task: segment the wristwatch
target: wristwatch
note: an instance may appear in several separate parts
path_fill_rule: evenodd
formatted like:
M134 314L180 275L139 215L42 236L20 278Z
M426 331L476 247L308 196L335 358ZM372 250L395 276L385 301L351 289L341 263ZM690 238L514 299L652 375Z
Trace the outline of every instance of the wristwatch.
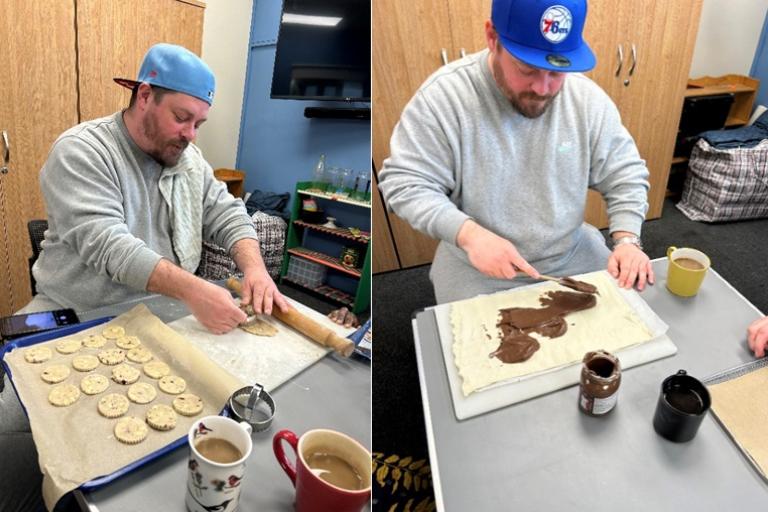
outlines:
M613 246L614 248L620 245L627 244L631 244L636 246L642 250L643 248L642 243L640 237L633 235L629 235L627 236L622 236L617 239L613 240Z

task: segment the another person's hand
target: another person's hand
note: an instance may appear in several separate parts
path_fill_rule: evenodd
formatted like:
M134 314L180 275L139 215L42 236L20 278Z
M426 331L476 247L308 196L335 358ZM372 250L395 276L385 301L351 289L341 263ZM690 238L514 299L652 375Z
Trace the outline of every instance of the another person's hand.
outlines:
M278 290L276 285L265 269L262 267L252 272L245 272L242 282L241 304L246 305L251 304L256 314L271 314L273 309L273 305L277 305L281 311L287 311L289 307L288 303L282 294Z
M766 348L768 344L768 316L766 316L753 322L748 328L747 332L748 336L747 338L750 349L753 351L756 357L761 358L765 356Z
M345 307L337 309L328 314L328 317L336 323L344 326L345 327L359 327L360 325L359 321L355 314L350 311Z
M458 232L456 239L457 245L467 253L470 263L481 272L489 276L500 279L512 279L516 277L518 270L534 278L539 278L539 274L519 253L514 245L509 241L482 227L472 220L466 220Z
M190 293L184 302L198 321L211 332L215 334L225 334L247 320L247 315L241 310L233 299L229 291L212 283L200 279L198 287Z
M651 263L649 258L638 246L631 244L622 244L615 247L608 260L607 270L612 276L618 280L619 287L627 289L631 288L636 284L637 289L641 291L645 288L646 284L654 284L655 278Z

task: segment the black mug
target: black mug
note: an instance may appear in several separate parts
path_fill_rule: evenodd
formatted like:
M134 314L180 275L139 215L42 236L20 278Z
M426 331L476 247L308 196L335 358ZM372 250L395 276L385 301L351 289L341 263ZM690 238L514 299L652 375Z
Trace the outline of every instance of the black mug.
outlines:
M679 370L677 374L667 377L662 383L658 402L653 421L654 428L659 435L673 442L686 442L692 440L711 405L711 400L708 390L700 381L689 375L683 370Z

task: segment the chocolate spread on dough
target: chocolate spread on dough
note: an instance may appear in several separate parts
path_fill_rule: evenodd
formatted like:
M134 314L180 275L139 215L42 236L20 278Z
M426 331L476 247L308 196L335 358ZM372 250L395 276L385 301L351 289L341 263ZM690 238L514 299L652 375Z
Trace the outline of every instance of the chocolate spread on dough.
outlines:
M566 287L582 292L592 294L599 294L596 286L586 282L582 281L576 280L570 277L564 277L559 279L559 284Z
M534 332L550 338L562 336L567 330L567 324L564 319L567 314L591 308L596 305L596 298L594 294L560 291L549 291L539 299L543 308L505 308L500 310L501 319L497 325L502 331L501 342L497 350L491 353L488 357L496 357L504 363L514 363L528 360L540 347L539 342L528 334Z

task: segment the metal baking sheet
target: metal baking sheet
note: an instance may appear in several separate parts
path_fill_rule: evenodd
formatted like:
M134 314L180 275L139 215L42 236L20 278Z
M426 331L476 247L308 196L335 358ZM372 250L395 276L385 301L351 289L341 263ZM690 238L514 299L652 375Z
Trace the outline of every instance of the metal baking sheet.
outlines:
M113 319L115 317L103 317L78 324L15 339L6 343L0 351L0 358L15 392L26 415L26 408L16 390L11 369L5 362L5 354L15 349L26 347L76 333L83 330L105 323ZM81 485L79 489L86 491L93 491L142 466L157 459L174 450L186 444L187 433L185 433L174 441L155 451L107 475L95 478ZM227 416L228 412L225 407L221 414Z

